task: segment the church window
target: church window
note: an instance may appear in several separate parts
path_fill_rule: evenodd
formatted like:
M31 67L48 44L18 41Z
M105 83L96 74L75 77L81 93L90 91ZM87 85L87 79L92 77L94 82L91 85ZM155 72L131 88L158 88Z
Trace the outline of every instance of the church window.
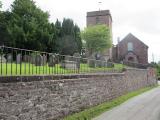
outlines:
M128 45L128 51L133 51L133 43L129 42Z

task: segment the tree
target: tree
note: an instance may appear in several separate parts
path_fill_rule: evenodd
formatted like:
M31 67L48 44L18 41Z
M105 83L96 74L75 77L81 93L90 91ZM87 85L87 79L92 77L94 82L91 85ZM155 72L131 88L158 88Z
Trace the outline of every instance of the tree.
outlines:
M2 4L0 0L0 9L2 6Z
M0 44L3 44L7 46L22 48L36 50L51 52L55 52L55 53L72 55L75 52L81 52L82 45L81 41L80 30L78 26L74 24L73 20L71 19L64 19L62 23L61 22L57 20L55 24L53 23L49 23L49 15L47 12L43 12L40 8L37 7L33 1L34 0L15 0L11 6L11 11L0 12L0 35L1 37Z
M110 48L112 44L110 30L106 25L96 25L94 26L90 26L84 29L84 31L82 31L82 38L86 41L86 45L87 49L89 52L89 54L91 54L95 52L101 52L108 48Z
M5 12L1 12L0 15L0 37L1 35L0 45L4 45L9 46L11 45L10 36L8 32L8 28L7 27L9 23L7 22L9 21L11 16L10 12L6 11Z
M55 39L53 47L53 52L58 53L60 53L61 48L61 44L62 40L61 42L62 34L62 29L61 22L57 19L54 26L55 26L55 30L54 31L55 35Z
M78 48L78 52L81 53L82 47L82 42L80 29L77 24L76 26L75 24L74 29L74 35Z
M64 18L62 24L57 18L57 22L56 20L54 27L55 39L53 47L54 50L53 51L60 54L68 55L72 55L76 52L81 52L82 45L81 41L80 30L78 26L76 25L74 25L74 23L72 19L68 19Z
M10 18L10 12L6 11L0 11L0 33L1 39L0 37L1 41L0 39L0 45L10 45L10 37L7 30L8 21ZM0 0L0 9L2 6L2 4Z
M52 42L54 34L52 32L51 34L51 29L49 21L48 22L49 14L46 12L44 12L40 9L36 7L35 2L34 2L31 0L15 0L11 6L11 18L9 22L8 29L10 36L11 36L12 46L17 47L23 48L40 50L47 51L48 49L46 46Z
M61 45L61 54L65 54L72 55L76 52L79 52L80 53L82 45L81 43L80 30L78 26L76 25L74 25L74 23L72 19L65 19L64 17L62 24L62 37L60 47Z

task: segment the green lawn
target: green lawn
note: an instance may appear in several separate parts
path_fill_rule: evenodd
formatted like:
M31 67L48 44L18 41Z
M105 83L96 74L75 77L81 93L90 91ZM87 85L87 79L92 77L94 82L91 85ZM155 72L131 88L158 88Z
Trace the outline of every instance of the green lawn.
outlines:
M51 74L63 74L80 73L85 73L100 72L111 71L109 72L113 71L111 72L118 71L122 71L122 70L124 66L121 64L115 64L115 67L114 68L100 67L102 68L95 67L97 68L91 68L86 64L81 64L80 66L80 70L74 69L70 70L72 69L67 69L61 68L59 64L56 64L55 67L49 67L48 65L42 66L36 66L33 64L25 63L19 64L11 63L13 64L9 63L2 63L4 64L0 64L0 75L6 75L4 76L9 75L34 75Z
M149 87L143 88L133 92L128 93L128 94L121 96L109 102L106 102L94 107L92 107L83 111L82 112L71 115L63 119L66 120L90 120L95 117L103 113L104 112L105 112L116 106L117 106L131 98L140 94L149 90L150 90L155 87L155 86L153 87Z

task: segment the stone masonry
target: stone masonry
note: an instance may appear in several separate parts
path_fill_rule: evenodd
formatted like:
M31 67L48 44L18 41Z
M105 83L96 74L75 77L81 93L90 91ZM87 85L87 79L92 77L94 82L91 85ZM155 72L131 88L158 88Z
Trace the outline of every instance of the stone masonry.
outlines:
M148 86L157 84L154 72L152 69L145 70L135 69L127 69L124 73L102 74L88 74L88 77L84 78L79 76L80 78L73 79L51 80L45 80L25 82L17 82L5 83L0 81L0 119L5 120L58 120L69 114L81 111L85 108L96 105L115 98L119 96L138 89Z

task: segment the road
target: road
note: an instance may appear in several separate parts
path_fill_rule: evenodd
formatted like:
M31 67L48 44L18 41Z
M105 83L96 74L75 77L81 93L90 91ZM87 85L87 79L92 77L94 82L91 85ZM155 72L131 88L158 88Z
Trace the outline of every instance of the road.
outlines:
M160 87L158 87L156 88L151 90L135 97L127 101L119 106L116 107L111 110L104 113L96 118L92 119L95 120L160 120Z

